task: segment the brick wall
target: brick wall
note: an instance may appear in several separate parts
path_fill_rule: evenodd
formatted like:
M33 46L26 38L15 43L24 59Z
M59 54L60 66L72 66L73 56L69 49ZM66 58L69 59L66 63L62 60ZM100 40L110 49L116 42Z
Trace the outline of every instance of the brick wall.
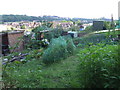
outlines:
M16 49L10 49L10 52L13 52L14 51L14 52L18 52L23 50L23 45L24 45L23 40L20 38L23 37L24 34L23 32L11 32L11 33L8 33L8 41L9 41L9 45L10 47L15 47L16 45L17 44L17 48ZM18 43L18 44L17 44Z

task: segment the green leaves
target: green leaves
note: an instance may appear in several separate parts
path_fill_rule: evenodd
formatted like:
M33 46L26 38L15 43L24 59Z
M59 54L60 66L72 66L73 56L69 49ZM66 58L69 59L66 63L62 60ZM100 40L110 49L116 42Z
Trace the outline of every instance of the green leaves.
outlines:
M44 51L42 58L43 56L43 62L46 63L52 63L60 60L67 57L68 57L71 53L72 55L75 50L75 46L72 41L71 38L59 37L60 38L52 39L52 40L49 46L45 51L45 53Z
M3 77L4 75L3 79L7 87L8 85L9 87L9 83L11 86L14 85L17 87L24 88L33 88L40 87L40 82L42 78L42 74L41 76L42 70L41 71L42 66L42 62L41 64L39 60L35 60L37 61L26 62L28 63L22 64L18 66L15 64L19 64L19 62L12 63L9 67L8 66L6 72L4 72ZM6 75L8 76L5 76Z
M119 63L120 66L120 64L118 60L118 56L115 55L119 52L115 51L118 49L117 46L118 45L108 45L104 46L104 44L99 44L95 46L95 45L90 46L89 48L85 48L85 49L80 51L78 55L80 60L79 71L80 69L80 82L82 85L83 86L88 88L88 87L92 88L90 87L98 87L96 88L103 87L105 88L110 87L119 87L119 85L115 83L120 83L119 79L115 76L120 76L120 71L117 70L120 69L120 67L118 67L118 63ZM118 62L117 65L116 62ZM99 84L96 83L99 82Z

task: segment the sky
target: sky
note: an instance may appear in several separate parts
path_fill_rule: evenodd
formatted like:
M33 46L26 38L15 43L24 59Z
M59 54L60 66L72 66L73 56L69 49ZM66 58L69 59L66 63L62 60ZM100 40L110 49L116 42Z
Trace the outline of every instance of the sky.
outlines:
M118 19L118 1L120 1L120 0L1 0L0 5L0 15L5 14L17 14L21 15L36 16L50 15L53 16L67 17L74 18L76 17L81 18L99 18L103 17L107 18L111 18L111 14L113 14L114 19Z

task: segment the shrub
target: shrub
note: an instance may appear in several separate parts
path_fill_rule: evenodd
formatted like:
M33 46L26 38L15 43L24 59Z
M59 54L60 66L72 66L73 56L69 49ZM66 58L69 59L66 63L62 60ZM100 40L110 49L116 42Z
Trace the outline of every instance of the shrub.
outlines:
M58 37L60 38L52 39L50 44L48 48L47 48L43 54L43 62L46 63L50 63L61 60L61 59L65 58L74 52L75 48L75 47L71 39L66 39L63 37Z
M49 41L53 38L57 38L61 36L63 31L63 29L59 27L58 27L54 29L49 30L51 31L46 33L45 34L45 38L49 40Z
M93 31L93 26L87 26L85 29L85 31Z
M69 54L74 54L75 52L76 47L75 46L71 37L72 36L66 36L63 38L65 38L67 45L67 50Z
M107 88L112 88L119 87L120 89L119 83L120 85L120 70L119 72L120 68L120 58L118 58L118 49L117 45L108 45L104 47L103 48L104 44L99 44L99 46L92 46L89 48L87 48L82 51L78 54L80 61L79 70L81 87L86 88L94 88L92 87L100 88L98 87Z

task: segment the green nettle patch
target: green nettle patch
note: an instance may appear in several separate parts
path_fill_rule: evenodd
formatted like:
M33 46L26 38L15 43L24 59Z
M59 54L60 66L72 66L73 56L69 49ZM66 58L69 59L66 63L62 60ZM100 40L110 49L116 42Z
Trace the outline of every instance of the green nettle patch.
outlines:
M6 69L6 73L5 71L3 72L4 78L3 76L4 84L5 86L3 87L10 88L16 88L16 87L20 88L18 87L23 88L33 88L40 87L40 81L42 78L41 74L42 70L41 71L42 64L40 64L40 61L30 61L32 62L28 62L24 64L15 65L14 63L10 64Z
M43 56L43 62L46 63L50 63L61 60L62 59L64 59L69 56L69 55L74 53L75 49L75 45L73 43L71 38L60 37L58 38L52 39L50 44L48 48L44 51Z
M79 71L80 69L79 75L80 73L80 81L81 87L86 88L91 88L96 87L98 88L102 87L107 88L112 88L119 87L120 89L120 70L119 72L120 68L120 57L118 55L118 46L116 45L108 45L104 46L104 44L98 44L98 46L93 46L95 45L88 47L90 48L85 48L84 50L80 51L80 53L78 55L80 60Z

